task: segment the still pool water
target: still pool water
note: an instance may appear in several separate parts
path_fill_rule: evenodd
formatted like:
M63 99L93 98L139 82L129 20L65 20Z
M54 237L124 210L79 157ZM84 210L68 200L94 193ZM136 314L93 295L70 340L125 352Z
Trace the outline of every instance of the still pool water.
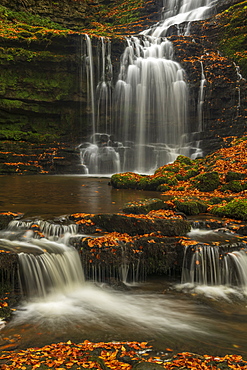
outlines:
M155 350L166 352L166 348L172 349L174 353L182 351L213 355L240 354L247 360L247 298L236 289L228 287L218 287L200 286L195 289L188 286L181 286L178 281L169 281L161 276L139 284L114 289L110 286L86 281L67 291L54 291L42 298L31 297L27 300L22 300L14 315L13 320L0 331L0 350L9 345L19 348L25 348L29 346L41 346L55 342L66 341L82 342L86 339L93 341L117 341L124 340L149 341ZM0 211L22 212L27 217L41 217L45 219L78 212L91 213L120 212L125 202L160 196L158 193L112 189L108 184L109 178L88 178L81 176L16 176L10 177L0 176ZM168 358L173 353L168 352Z
M38 216L47 219L53 217L80 212L85 213L111 213L121 211L123 205L128 202L153 197L159 197L160 193L154 192L113 189L109 184L110 178L99 177L69 176L65 175L57 176L43 175L45 176L35 175L33 176L0 176L0 212L7 211L19 212L23 213L28 217Z

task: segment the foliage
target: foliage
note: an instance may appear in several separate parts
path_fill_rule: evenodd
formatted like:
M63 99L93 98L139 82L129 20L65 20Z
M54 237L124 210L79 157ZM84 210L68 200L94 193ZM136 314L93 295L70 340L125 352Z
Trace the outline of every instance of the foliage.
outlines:
M94 343L86 340L82 343L76 344L70 341L47 345L41 348L27 348L29 349L13 352L4 352L0 355L1 369L6 370L20 369L24 370L45 369L55 369L59 370L66 369L91 369L104 370L108 369L123 370L140 369L145 368L150 369L163 368L167 370L180 369L201 369L208 370L222 368L240 369L238 370L246 369L247 363L240 355L227 355L223 357L206 355L203 356L187 352L179 353L168 360L167 361L166 354L174 351L169 348L164 348L164 352L156 354L150 345L146 342L104 342Z
M117 174L112 177L112 185L115 187L128 188L129 183L135 188L150 190L150 184L156 184L156 191L165 191L165 195L176 197L176 201L180 198L179 202L173 201L179 211L189 214L197 214L206 211L208 204L215 204L220 202L228 196L228 201L237 196L240 199L246 197L247 184L246 180L247 172L247 143L246 137L239 139L231 138L231 145L228 144L228 138L225 139L227 146L203 158L199 158L194 160L180 160L184 158L180 155L175 162L161 167L155 171L154 175L144 177L133 173ZM213 201L209 202L212 197ZM195 198L201 198L196 200Z
M93 12L88 16L89 23L89 27L81 29L80 31L87 34L111 37L120 37L131 34L137 33L150 23L149 19L146 14L148 13L148 8L152 1L134 0L125 0L123 1L115 0L107 3L100 1L96 5L92 0L93 4L92 6Z
M225 54L229 56L241 67L241 71L246 78L247 74L247 53L246 49L247 37L247 26L246 22L247 14L247 2L246 0L232 6L221 14L217 16L217 19L220 23L222 25L220 35L220 48Z
M84 33L95 36L120 37L134 33L138 33L145 26L150 24L147 14L149 13L149 6L153 1L133 0L128 0L122 1L116 0L106 3L99 1L97 3L92 0L85 2L78 1L83 7L87 14L86 21L82 19L82 26L75 29L69 29L62 26L58 23L54 22L48 17L42 17L33 14L27 11L17 12L0 5L0 17L1 21L0 30L0 40L6 39L9 41L17 39L28 42L37 43L44 42L49 43L52 38L57 37L66 37L70 34L80 34Z

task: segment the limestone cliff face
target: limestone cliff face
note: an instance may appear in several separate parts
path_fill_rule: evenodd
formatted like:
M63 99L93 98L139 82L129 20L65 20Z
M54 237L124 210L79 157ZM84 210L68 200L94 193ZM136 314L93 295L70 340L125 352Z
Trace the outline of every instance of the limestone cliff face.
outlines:
M69 0L58 1L46 0L16 0L10 3L6 0L0 0L0 18L5 20L5 28L2 27L0 38L0 154L1 160L0 173L21 172L20 166L10 168L15 171L9 171L8 153L16 150L20 154L27 151L26 146L30 144L32 155L35 155L35 148L39 147L39 154L48 152L33 170L37 172L64 172L73 171L70 166L70 148L65 155L64 146L57 143L69 143L69 146L78 144L89 135L90 117L90 108L87 104L88 87L85 66L87 62L85 38L78 30L81 26L86 27L93 3L89 5L85 2ZM217 18L217 12L226 10L231 5L241 3L244 9L246 1L228 0L215 10L215 16L204 22L197 22L191 26L191 36L185 37L174 35L170 37L175 46L175 59L181 63L186 73L190 92L189 113L189 124L196 127L198 120L198 96L200 90L202 67L205 75L205 82L203 90L204 100L201 113L202 131L196 134L196 139L201 140L201 146L205 154L218 148L222 143L221 137L233 135L241 136L246 130L246 111L247 107L245 75L241 76L232 59L227 58L223 50L219 51L222 34L222 27L221 19ZM111 57L113 66L112 86L114 86L119 70L119 61L125 45L124 40L112 39L112 53ZM11 12L18 12L24 17L25 13L33 26L28 27L26 21L16 20L12 13L6 16L6 8ZM93 38L93 51L96 65L100 50L100 38ZM160 0L151 3L152 17L159 19ZM31 22L34 15L43 20L48 19L48 24ZM64 151L62 155L58 155L57 149ZM61 167L53 165L63 162ZM56 22L57 29L50 22ZM16 31L10 31L14 24ZM68 162L63 160L68 157Z

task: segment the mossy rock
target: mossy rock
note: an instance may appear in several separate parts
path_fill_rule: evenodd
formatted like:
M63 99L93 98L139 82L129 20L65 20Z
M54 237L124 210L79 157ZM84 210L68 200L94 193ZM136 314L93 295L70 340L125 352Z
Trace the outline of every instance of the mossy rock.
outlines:
M190 224L186 220L178 219L159 219L135 217L128 216L117 214L101 214L99 215L94 215L91 219L97 226L104 229L109 232L115 231L121 233L127 233L130 235L139 235L148 234L159 231L161 235L170 236L175 236L186 235L190 230Z
M160 200L162 199L153 198L152 199L148 199L142 200L138 202L130 202L124 205L123 208L123 212L125 213L142 214L146 214L151 211L154 210L156 210L164 208L164 201Z
M167 183L168 179L169 178L161 176L159 177L150 177L148 183L146 184L146 188L144 190L156 191L159 186L160 185L166 183Z
M199 175L194 178L194 186L199 190L203 192L209 192L214 190L217 189L220 184L220 180L218 172L208 172Z
M245 187L240 181L234 180L229 182L228 183L223 185L221 189L221 191L224 191L229 190L236 193L240 192L246 189L245 188Z
M225 177L225 181L228 182L230 182L236 180L241 180L245 178L246 176L246 174L240 173L238 172L228 171Z
M142 190L146 190L148 188L149 184L149 176L142 176L137 183L137 189Z
M126 173L116 174L111 177L111 184L114 188L123 189L135 189L138 187L138 183L141 177L133 173L129 172L130 173Z
M171 190L171 187L168 185L166 184L162 184L157 187L157 191L164 192Z
M188 157L181 155L179 155L175 161L174 163L179 163L185 165L191 165L193 164L193 160L192 160Z
M198 214L207 212L208 205L205 203L200 201L194 200L186 200L180 199L182 200L175 200L174 203L178 211L183 213L187 215L196 215Z
M247 200L245 199L234 199L226 204L222 204L214 207L210 212L215 215L221 217L227 217L247 221Z

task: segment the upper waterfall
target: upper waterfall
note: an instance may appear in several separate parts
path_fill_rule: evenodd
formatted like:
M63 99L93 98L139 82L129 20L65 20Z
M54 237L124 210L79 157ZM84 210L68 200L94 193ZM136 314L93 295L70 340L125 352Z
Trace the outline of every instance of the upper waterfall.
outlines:
M141 33L147 35L151 35L155 37L161 37L166 36L168 31L170 27L175 26L179 29L179 26L185 22L187 23L189 22L201 20L207 18L212 12L212 8L217 2L217 0L163 0L163 7L161 11L161 15L162 19L159 23L146 30Z
M194 158L203 153L199 150L199 141L194 141L193 132L202 132L203 102L203 94L204 82L201 86L198 95L199 102L195 105L195 110L200 110L194 115L198 117L198 123L188 124L188 110L189 92L186 73L178 62L173 59L174 52L172 42L168 39L171 26L178 28L178 34L188 34L190 22L207 18L212 12L217 0L164 0L161 12L163 20L135 37L130 37L126 39L127 44L121 58L120 69L117 81L113 89L113 76L109 48L101 38L102 51L99 66L99 83L93 83L93 62L92 49L88 37L86 37L88 52L87 62L90 79L88 86L91 103L92 126L91 137L88 143L80 144L81 160L85 173L111 174L115 172L130 171L141 173L153 173L158 167L175 160L180 154Z

